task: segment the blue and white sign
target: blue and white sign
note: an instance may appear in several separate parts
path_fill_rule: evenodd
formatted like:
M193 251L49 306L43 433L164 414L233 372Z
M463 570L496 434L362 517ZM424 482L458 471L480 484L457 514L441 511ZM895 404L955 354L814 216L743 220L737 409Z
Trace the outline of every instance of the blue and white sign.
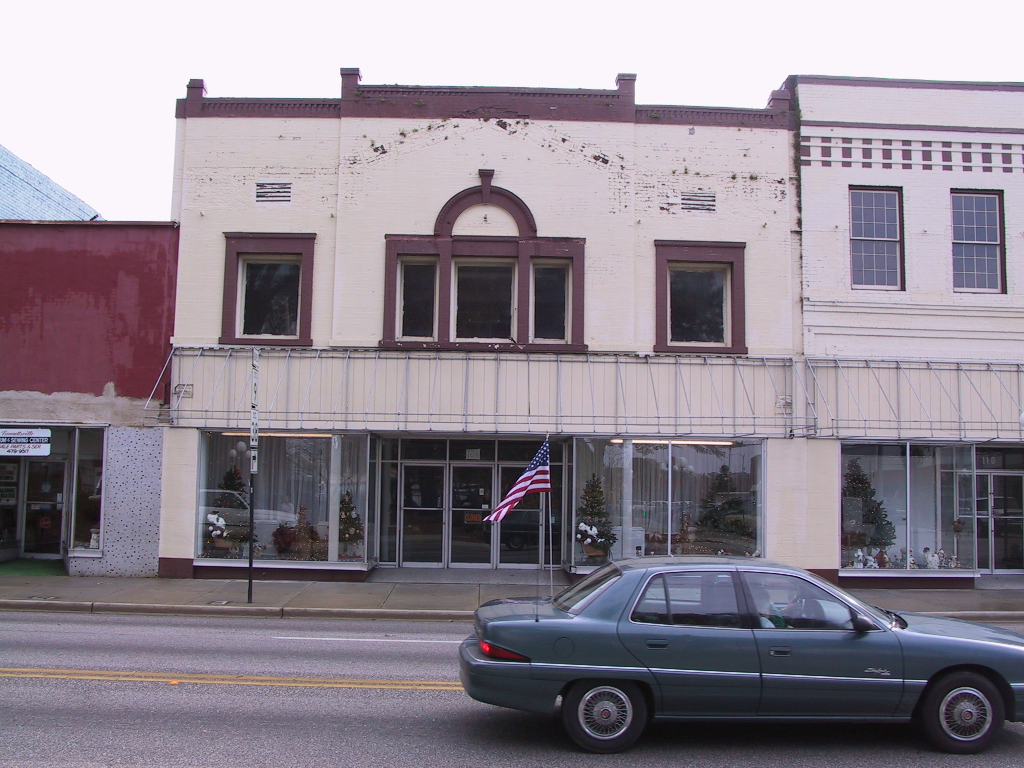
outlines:
M51 452L51 429L32 429L0 428L0 456L49 456Z

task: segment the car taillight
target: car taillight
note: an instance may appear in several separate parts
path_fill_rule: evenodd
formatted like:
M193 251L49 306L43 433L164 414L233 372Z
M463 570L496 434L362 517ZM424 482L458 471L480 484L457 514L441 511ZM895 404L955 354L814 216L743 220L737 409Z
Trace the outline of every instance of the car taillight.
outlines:
M483 654L493 659L514 661L527 662L531 661L528 657L498 646L483 640L479 640L479 646Z

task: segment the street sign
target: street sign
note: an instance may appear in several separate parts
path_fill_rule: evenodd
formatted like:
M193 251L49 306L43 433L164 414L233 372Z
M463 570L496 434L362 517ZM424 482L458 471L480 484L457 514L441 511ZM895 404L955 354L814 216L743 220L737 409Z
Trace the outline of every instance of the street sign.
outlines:
M49 456L51 452L51 429L26 429L6 428L0 430L0 456Z

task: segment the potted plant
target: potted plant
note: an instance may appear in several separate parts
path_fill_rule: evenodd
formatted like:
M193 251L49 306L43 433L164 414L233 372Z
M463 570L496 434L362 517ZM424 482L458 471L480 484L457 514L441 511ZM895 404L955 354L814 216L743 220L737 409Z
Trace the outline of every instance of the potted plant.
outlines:
M605 498L601 481L595 474L585 484L580 506L577 511L577 522L575 534L575 540L580 543L587 556L606 558L617 537L612 531L605 505Z

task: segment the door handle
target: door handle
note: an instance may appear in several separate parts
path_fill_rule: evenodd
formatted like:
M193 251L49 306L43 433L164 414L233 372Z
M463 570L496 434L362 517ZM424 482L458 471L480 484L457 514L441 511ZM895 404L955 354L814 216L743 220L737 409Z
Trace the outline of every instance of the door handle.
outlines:
M774 646L769 648L769 655L773 657L789 657L791 654L791 648L783 646Z
M667 649L668 645L668 641L665 639L649 639L645 642L648 649Z

